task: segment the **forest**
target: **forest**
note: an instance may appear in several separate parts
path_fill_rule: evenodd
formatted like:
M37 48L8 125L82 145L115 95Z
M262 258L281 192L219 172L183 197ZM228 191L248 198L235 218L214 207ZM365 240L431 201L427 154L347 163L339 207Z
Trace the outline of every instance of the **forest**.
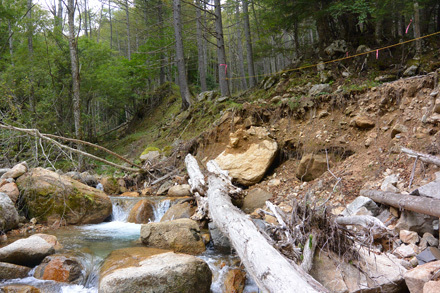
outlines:
M189 107L197 93L209 90L220 90L222 96L238 95L253 87L267 76L289 69L351 55L362 45L374 49L440 31L440 4L434 0L397 0L393 1L363 0L348 1L308 0L283 1L277 0L177 1L148 0L100 1L98 7L87 0L48 1L44 4L30 0L2 0L0 11L0 121L17 126L36 128L44 132L96 142L101 135L133 118L140 103L148 104L153 90L168 82L180 85L183 110ZM420 39L407 53L411 58L420 53L427 43ZM324 49L335 41L343 41L343 46L329 53ZM15 154L4 154L12 159Z

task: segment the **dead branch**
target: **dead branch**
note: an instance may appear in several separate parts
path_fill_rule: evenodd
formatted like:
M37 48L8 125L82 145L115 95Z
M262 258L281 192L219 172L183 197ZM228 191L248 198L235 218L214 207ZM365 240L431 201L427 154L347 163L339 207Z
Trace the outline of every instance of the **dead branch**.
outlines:
M360 226L367 230L368 234L372 235L374 239L378 239L390 233L390 230L378 219L374 217L365 215L360 215L358 216L340 217L336 218L336 223L340 225L345 225L343 226L351 225Z
M403 147L401 147L401 151L404 153L408 154L409 156L418 158L422 161L427 163L434 164L438 166L440 166L440 158L439 158L435 156L419 152Z
M314 255L317 244L316 237L315 233L311 233L307 241L304 246L303 255L303 260L301 264L301 268L307 273L312 269Z
M440 200L432 198L426 197L409 195L397 193L378 191L380 190L361 190L360 195L371 198L373 201L395 207L395 208L408 210L423 214L430 215L436 217L440 217L440 209L438 208L440 205Z
M62 149L65 149L70 151L90 158L104 163L128 172L143 172L143 169L138 169L126 167L109 161L83 151L76 149L70 147L62 144L45 134L41 134L38 129L30 129L20 128L9 125L4 124L0 124L0 128L6 129L8 130L17 131L28 134L28 135L37 137L45 140L57 146ZM66 140L70 140L69 138L63 138ZM135 165L131 163L131 161L130 164Z

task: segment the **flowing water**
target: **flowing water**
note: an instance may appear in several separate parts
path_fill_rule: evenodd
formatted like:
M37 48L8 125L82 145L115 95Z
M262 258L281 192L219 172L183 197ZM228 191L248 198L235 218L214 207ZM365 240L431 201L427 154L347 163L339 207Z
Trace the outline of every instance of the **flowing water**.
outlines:
M141 225L127 222L128 215L131 209L139 200L145 198L119 197L111 197L113 206L112 221L98 224L70 227L53 231L48 231L47 234L51 234L57 236L58 240L63 246L63 251L72 252L80 259L85 269L86 281L83 285L71 285L49 281L40 280L33 277L33 270L29 273L29 277L21 279L17 279L0 282L0 285L15 284L25 284L34 286L41 289L45 293L71 292L82 293L94 293L98 292L99 271L103 261L108 254L114 250L122 248L137 246L142 246L139 240L140 236L140 229ZM207 262L214 276L211 288L211 292L218 293L222 293L222 286L224 278L228 270L237 266L237 258L230 255L218 252L210 247L206 252L199 256L199 257ZM159 222L162 217L172 204L170 200L163 197L153 197L148 199L154 202L154 222ZM258 288L251 280L246 285L245 292L258 292Z

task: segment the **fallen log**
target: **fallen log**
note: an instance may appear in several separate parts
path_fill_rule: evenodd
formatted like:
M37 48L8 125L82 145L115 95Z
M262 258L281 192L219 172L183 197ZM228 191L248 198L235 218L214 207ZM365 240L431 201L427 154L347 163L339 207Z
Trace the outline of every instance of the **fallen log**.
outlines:
M403 147L401 147L401 151L404 153L408 154L409 156L419 158L421 161L439 166L440 166L440 158L439 158L435 156L419 152Z
M436 217L440 217L440 200L432 198L402 194L390 192L385 192L377 190L361 190L360 195L371 198L373 201L395 207L395 208L404 209L411 211Z
M223 172L219 173L218 170L221 170L214 161L210 161L207 165L208 169L211 173L208 178L208 189L207 193L208 199L210 217L218 228L229 238L233 246L250 275L251 275L261 290L265 292L328 292L328 290L306 273L296 264L291 263L278 252L273 246L269 244L250 219L240 210L232 204L229 194L231 185L230 180Z

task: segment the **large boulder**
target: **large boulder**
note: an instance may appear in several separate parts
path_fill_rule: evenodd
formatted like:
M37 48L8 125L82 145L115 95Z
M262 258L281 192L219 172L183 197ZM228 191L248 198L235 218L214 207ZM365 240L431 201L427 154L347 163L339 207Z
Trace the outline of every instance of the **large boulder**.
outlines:
M256 188L249 190L248 193L244 199L242 208L241 209L246 213L252 213L255 209L264 207L266 201L272 198L272 194L260 188Z
M239 183L248 186L258 183L263 177L275 158L278 148L277 142L270 138L267 130L260 127L252 127L248 130L241 129L230 135L230 140L226 150L221 153L215 160L222 169L228 171L230 176Z
M436 261L421 265L405 273L404 278L405 276L405 281L411 293L424 293L423 288L425 283L429 282L434 274L440 270L440 261Z
M321 155L312 154L308 154L303 156L298 166L296 173L297 178L303 181L309 181L313 180L317 178L327 171L327 161L325 156Z
M187 202L183 202L185 203L178 203L171 206L165 213L160 221L162 222L174 220L184 218L189 218L195 213L196 209L196 207Z
M23 195L24 202L30 218L36 218L40 223L60 221L62 219L68 224L86 224L99 223L105 220L112 212L112 204L109 198L104 192L79 182L67 176L60 175L54 172L39 168L35 168L18 179L17 184Z
M28 167L26 162L23 162L16 165L11 169L4 173L1 177L1 179L4 179L11 178L15 179L19 177L28 171Z
M155 220L154 211L154 203L149 200L144 199L136 203L130 211L127 221L133 223L139 224L143 224L148 223Z
M3 193L0 192L0 231L7 231L13 229L17 227L19 222L19 216L14 204L7 194Z
M38 279L47 280L52 280L58 282L70 283L75 284L82 284L85 280L85 269L80 260L76 257L72 255L66 254L57 254L55 255L47 256L42 262L41 264L37 266L34 273L34 277Z
M0 280L6 280L11 279L22 278L27 277L29 272L32 268L27 267L4 262L0 262Z
M49 243L41 237L37 235L34 235L27 238L20 239L4 247L0 248L0 261L14 264L28 266L32 267L40 263L45 257L54 253L55 251L53 244Z
M116 178L112 177L103 177L100 181L100 182L102 185L105 193L112 195L114 195L118 194L120 190L119 190L120 188Z
M206 262L194 256L156 250L150 252L151 248L144 248L145 252L143 254L138 248L134 248L138 251L131 253L129 248L124 250L125 257L119 256L119 261L112 260L114 252L107 258L101 270L101 274L99 286L99 292L103 293L136 292L175 293L189 293L196 292L201 293L210 292L212 274Z
M14 204L17 202L19 195L19 190L17 186L14 182L9 182L11 183L7 183L0 187L0 193L3 193L7 194Z
M38 293L42 292L37 288L33 286L27 285L18 284L16 285L9 285L1 287L0 288L0 292L5 293Z
M310 274L319 282L331 292L375 292L392 293L405 292L406 287L404 282L403 275L407 270L399 264L399 260L392 255L383 254L377 255L360 248L360 259L349 263L345 262L337 255L333 253L329 255L322 253L316 254L313 262L313 266Z
M197 255L205 251L205 246L203 242L198 224L194 221L189 219L179 219L171 221L145 224L141 226L140 238L144 244L150 247L153 247L174 250L172 251Z

